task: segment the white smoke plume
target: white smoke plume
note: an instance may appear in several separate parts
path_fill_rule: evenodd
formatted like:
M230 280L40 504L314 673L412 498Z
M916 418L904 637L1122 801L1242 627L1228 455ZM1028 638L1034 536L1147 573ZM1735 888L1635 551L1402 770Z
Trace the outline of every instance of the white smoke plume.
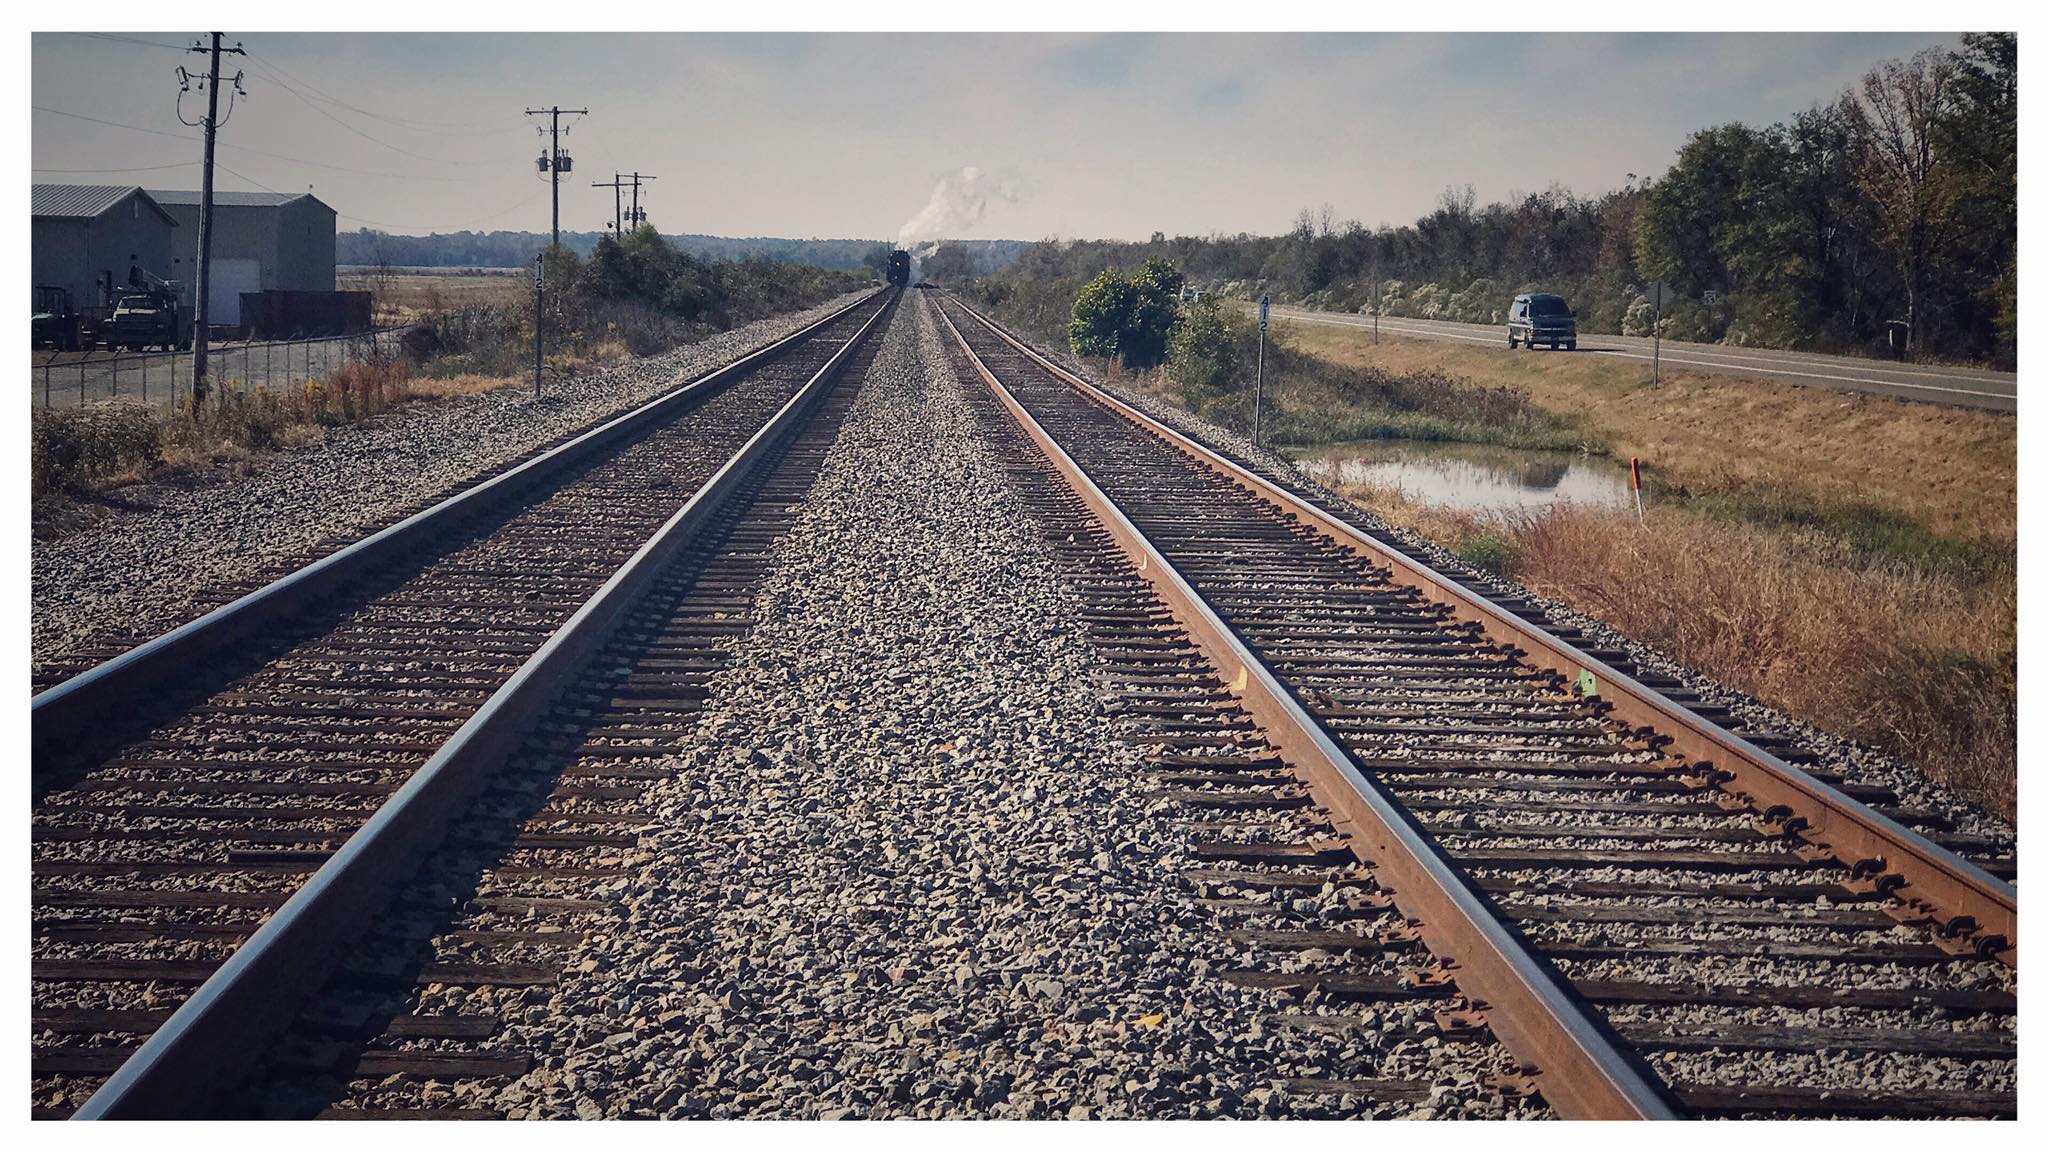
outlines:
M966 166L941 177L935 185L926 206L899 229L898 244L902 248L930 247L932 242L949 238L959 238L979 225L987 218L992 208L1019 203L1023 195L1023 180L1013 172L992 173L975 166Z

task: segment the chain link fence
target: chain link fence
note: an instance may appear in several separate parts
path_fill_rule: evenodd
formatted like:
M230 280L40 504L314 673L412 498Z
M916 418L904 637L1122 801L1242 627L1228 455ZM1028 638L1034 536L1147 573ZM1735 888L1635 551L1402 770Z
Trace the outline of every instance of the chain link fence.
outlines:
M73 407L97 400L125 399L172 407L191 396L191 352L145 353L95 350L81 353L35 352L32 361L32 403L42 407ZM294 340L212 344L209 351L209 374L215 388L237 390L265 387L271 390L322 380L356 363L388 360L400 354L403 337L416 325L401 325L348 336Z

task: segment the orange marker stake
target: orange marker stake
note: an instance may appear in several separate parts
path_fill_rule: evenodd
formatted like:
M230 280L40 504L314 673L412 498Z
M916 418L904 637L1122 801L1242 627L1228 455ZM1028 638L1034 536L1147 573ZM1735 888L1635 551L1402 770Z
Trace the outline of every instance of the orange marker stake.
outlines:
M1631 466L1632 484L1640 523L1644 522L1645 517L1643 491L1639 458L1631 458Z

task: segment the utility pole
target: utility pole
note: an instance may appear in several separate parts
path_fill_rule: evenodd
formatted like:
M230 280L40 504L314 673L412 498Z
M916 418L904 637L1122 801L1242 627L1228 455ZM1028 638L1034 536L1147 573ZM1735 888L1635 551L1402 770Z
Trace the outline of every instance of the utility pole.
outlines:
M651 181L657 178L651 175L645 175L635 172L630 174L632 190L632 207L628 220L635 224L636 229L641 224L645 223L646 217L645 213L640 207L640 184L642 180Z
M615 200L614 238L619 240L623 239L623 210L621 204L621 191L626 185L616 171L612 182L593 182L592 187L597 188L610 187L614 189Z
M192 349L192 380L194 409L205 400L208 369L209 338L210 244L214 211L214 171L217 129L220 123L219 110L220 60L223 53L247 55L240 43L231 48L222 48L223 33L212 32L210 46L204 42L195 43L189 51L210 55L208 71L202 82L207 95L207 111L203 121L203 150L201 207L197 242ZM178 73L181 82L180 97L191 88L191 76L180 66ZM243 74L239 69L232 79L236 95L244 94L241 85Z
M559 248L559 221L560 215L559 178L562 173L573 170L572 158L562 151L560 144L561 127L559 118L563 115L588 115L588 109L565 109L555 106L543 109L527 109L526 114L530 116L545 115L549 117L549 147L537 161L539 170L550 174L552 200L551 247Z

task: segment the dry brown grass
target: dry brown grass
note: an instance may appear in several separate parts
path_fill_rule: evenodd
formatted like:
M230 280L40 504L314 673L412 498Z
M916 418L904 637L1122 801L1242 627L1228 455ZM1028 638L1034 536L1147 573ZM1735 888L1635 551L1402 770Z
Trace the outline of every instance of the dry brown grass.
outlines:
M1860 559L1829 536L1708 519L1677 508L1653 509L1645 526L1630 513L1566 505L1532 517L1489 517L1417 504L1391 489L1375 487L1344 490L1393 522L1478 561L1499 558L1506 572L1537 593L1558 599L1730 686L1802 720L1890 751L1985 805L2009 815L2015 811L2017 762L2017 590L2012 580L1981 580Z
M430 316L474 305L517 306L531 294L531 278L516 271L512 274L450 273L394 273L385 278L365 272L344 277L337 286L345 290L372 291L379 324L403 324L416 322Z
M281 390L224 386L203 406L171 412L156 407L122 402L92 404L76 410L37 410L32 423L32 491L41 518L46 497L53 511L64 497L95 494L142 482L192 480L203 476L247 472L265 453L319 444L326 428L356 422L407 404L440 402L525 384L518 379L471 374L444 378L414 377L403 361L357 362L318 382Z
M400 402L417 400L436 401L479 395L507 388L520 388L529 386L531 381L518 378L467 373L445 378L413 376L403 383Z
M1388 336L1378 345L1355 329L1275 322L1276 338L1340 364L1372 365L1396 372L1438 371L1486 385L1519 389L1543 409L1576 422L1620 457L1638 456L1663 483L1709 492L1767 491L1822 506L1867 505L1905 518L1938 535L1997 551L2010 549L2016 540L2017 425L2014 417L1754 379L1687 372L1667 372L1662 386L1650 386L1647 370L1633 363L1595 356L1522 352Z

